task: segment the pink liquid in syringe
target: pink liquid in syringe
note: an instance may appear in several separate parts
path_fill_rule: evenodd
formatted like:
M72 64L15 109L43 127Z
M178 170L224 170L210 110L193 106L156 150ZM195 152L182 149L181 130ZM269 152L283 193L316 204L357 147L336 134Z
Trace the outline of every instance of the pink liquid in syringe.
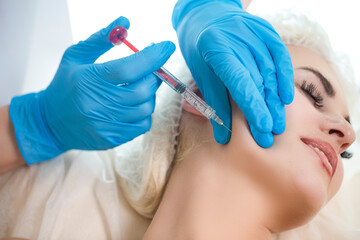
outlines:
M173 78L172 78L168 75L161 69L158 69L157 72L161 75L171 84L175 87L177 87L178 83L179 82L174 81Z
M135 52L138 52L139 50L129 42L126 40L127 34L128 36L127 30L125 27L121 26L117 26L110 32L109 37L110 42L114 45L119 45L122 43L123 43L129 47L129 48ZM175 87L177 87L178 83L175 81L161 69L158 69L157 72L161 75L171 84Z

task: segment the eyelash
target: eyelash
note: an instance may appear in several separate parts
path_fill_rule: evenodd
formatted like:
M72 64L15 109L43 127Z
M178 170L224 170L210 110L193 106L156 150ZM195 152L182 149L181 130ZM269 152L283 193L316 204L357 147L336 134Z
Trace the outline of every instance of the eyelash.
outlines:
M313 83L307 83L307 81L303 81L303 82L301 85L301 89L307 94L314 100L314 106L317 108L323 108L323 100L324 100L322 96ZM344 152L340 154L342 158L349 159L353 156L353 154L347 151L344 151Z
M324 100L322 96L319 91L318 91L316 86L312 83L307 83L307 81L303 81L303 82L301 85L301 89L311 97L314 101L314 106L317 108L323 108L323 100Z

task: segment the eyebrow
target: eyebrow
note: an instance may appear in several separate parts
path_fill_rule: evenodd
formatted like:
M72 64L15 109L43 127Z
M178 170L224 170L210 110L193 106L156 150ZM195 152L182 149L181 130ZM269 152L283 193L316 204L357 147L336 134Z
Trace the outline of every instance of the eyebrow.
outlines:
M311 67L300 67L297 69L301 69L306 70L311 72L319 79L323 86L327 95L330 97L334 97L336 93L336 92L334 89L334 88L330 82L322 73L315 69ZM345 120L351 124L349 115L348 117L347 115L345 118Z
M298 68L301 69L306 70L311 72L319 79L323 86L327 95L330 97L334 97L336 93L334 89L334 88L330 82L322 73L315 69L311 67L302 67Z

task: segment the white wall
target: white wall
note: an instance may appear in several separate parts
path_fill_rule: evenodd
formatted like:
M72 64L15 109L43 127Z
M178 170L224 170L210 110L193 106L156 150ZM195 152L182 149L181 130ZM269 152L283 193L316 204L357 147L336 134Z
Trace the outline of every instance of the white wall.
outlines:
M153 42L159 42L165 40L177 41L176 34L172 27L171 22L172 9L177 0L133 0L129 1L121 0L104 0L100 1L94 0L68 0L73 38L75 43L86 38L93 33L105 27L118 17L123 16L127 17L130 22L130 26L127 40L139 49L141 49ZM133 53L125 46L121 45L112 49L97 61L100 62L121 57Z
M168 40L177 41L175 33L171 25L171 17L172 9L177 0L135 0L131 1L117 0L104 0L100 1L92 0L68 0L73 36L75 42L84 39L90 34L106 26L113 20L119 16L124 16L128 17L131 23L128 39L130 41L139 48L143 48L151 42L157 42L163 40ZM325 29L328 33L335 49L340 50L348 54L354 66L358 82L360 82L360 31L357 25L360 24L360 2L353 0L344 0L340 1L330 0L253 0L248 10L252 13L267 13L276 12L288 8L296 8L316 19ZM103 61L116 58L125 54L131 54L123 45L111 51L99 60Z
M12 96L20 93L23 86L29 51L27 45L30 34L31 36L34 19L34 6L27 1L0 1L0 81L0 106L9 102Z
M51 80L58 66L62 53L66 47L72 43L70 24L66 0L54 0L50 1L46 0L0 0L0 101L0 106L9 103L12 97L20 94L40 90L46 87Z

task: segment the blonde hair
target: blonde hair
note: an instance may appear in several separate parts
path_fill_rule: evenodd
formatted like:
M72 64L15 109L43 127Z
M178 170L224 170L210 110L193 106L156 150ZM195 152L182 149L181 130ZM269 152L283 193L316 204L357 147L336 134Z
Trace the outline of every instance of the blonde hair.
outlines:
M174 157L176 153L176 147L178 142L180 117L182 113L181 97L167 86L166 84L162 84L157 93L155 110L152 116L152 123L151 130L145 134L124 145L120 146L117 150L120 160L116 162L116 171L121 177L119 182L130 205L141 215L148 218L152 218L158 206L171 169ZM183 58L174 58L172 65L178 67L170 71L185 83L191 80L191 72L187 69ZM184 66L179 68L178 66Z
M157 99L155 111L153 115L153 121L151 130L147 133L131 142L120 147L118 152L122 153L121 160L116 163L116 170L119 174L121 178L120 183L124 191L125 196L132 207L140 214L148 218L152 218L160 202L168 178L170 174L175 154L177 159L181 159L186 149L190 149L195 145L193 140L195 136L189 136L182 139L176 152L176 148L178 141L179 132L188 132L183 129L179 129L179 123L182 110L180 97L166 86L162 86L162 88L157 95ZM354 91L354 75L348 60L344 55L340 55L335 53L331 46L327 35L323 29L319 24L305 16L291 11L286 11L272 16L265 17L273 26L285 43L289 45L304 46L318 53L328 60L338 75L339 79L343 82L346 89L350 97L349 101L352 103L357 95ZM191 75L183 61L175 63L183 67L177 67L177 76L184 81L191 79ZM187 133L187 135L195 135L192 133Z

